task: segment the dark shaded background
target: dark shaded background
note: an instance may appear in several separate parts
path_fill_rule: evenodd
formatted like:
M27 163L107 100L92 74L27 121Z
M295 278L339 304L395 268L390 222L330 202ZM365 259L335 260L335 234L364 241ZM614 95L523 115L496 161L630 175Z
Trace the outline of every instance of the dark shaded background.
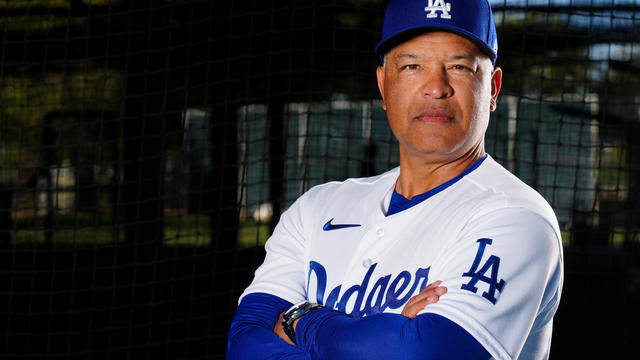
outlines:
M383 0L312 1L295 0L213 1L116 1L0 1L0 285L0 358L182 359L224 357L227 329L239 295L264 257L262 243L284 209L304 190L319 182L381 172L396 165L395 144L380 114L374 71L378 60L372 52L380 30L385 5ZM498 65L505 70L501 106L486 137L491 155L544 194L559 214L565 243L566 282L561 305L555 321L551 358L638 358L636 305L640 303L639 201L640 67L640 5L633 1L573 1L571 6L529 2L492 1L498 27L500 50ZM371 135L351 129L363 119L371 119ZM261 204L271 204L273 216L251 216ZM369 110L340 110L340 103Z

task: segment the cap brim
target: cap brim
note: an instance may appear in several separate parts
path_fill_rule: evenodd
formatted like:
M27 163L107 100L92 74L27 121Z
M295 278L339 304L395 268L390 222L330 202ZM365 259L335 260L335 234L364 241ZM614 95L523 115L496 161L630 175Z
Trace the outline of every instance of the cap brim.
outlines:
M484 53L494 62L497 55L482 42L469 33L459 28L441 25L428 25L420 27L413 27L400 31L388 38L379 42L376 46L375 51L381 58L390 50L394 47L420 34L432 31L444 31L456 34L469 40L475 44L478 49Z

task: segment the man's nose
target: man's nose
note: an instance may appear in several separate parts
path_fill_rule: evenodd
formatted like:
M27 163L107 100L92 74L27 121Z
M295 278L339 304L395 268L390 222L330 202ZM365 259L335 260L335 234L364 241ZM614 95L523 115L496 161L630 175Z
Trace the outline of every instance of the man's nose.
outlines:
M453 89L450 85L445 69L435 69L435 68L430 71L426 72L425 77L423 88L423 95L436 99L442 99L447 98L453 95Z

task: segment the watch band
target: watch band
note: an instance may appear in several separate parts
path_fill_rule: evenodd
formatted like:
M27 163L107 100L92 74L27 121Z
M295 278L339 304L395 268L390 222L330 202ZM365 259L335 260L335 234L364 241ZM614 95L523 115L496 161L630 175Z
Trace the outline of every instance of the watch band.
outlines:
M323 306L316 303L312 303L307 301L304 301L292 306L292 307L284 313L283 317L282 322L283 329L285 333L294 344L297 344L293 324L296 320L314 310L323 307Z

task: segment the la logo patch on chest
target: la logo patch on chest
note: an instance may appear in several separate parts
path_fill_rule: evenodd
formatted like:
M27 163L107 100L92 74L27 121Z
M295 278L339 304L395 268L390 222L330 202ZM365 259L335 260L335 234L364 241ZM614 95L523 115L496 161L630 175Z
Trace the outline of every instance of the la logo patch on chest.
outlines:
M443 19L451 19L451 4L447 3L443 0L428 0L428 6L425 7L425 12L427 13L426 18L435 18L439 17Z

